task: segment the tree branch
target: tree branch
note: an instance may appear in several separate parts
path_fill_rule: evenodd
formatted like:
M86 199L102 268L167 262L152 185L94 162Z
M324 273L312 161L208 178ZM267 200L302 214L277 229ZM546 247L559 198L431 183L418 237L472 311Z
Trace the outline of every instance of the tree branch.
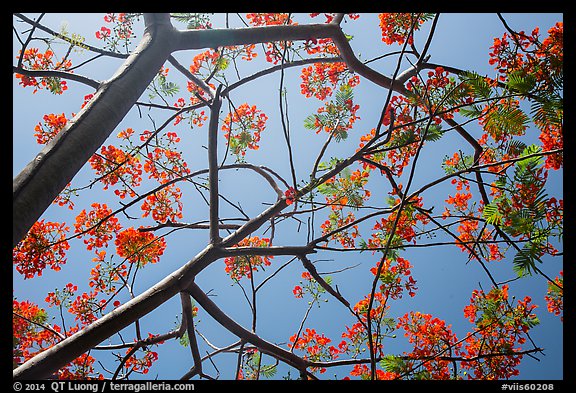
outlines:
M220 96L222 85L220 85L217 90L211 105L211 112L208 133L208 148L209 196L210 204L209 208L210 232L210 243L215 244L219 243L221 239L219 232L219 208L218 179L218 155L217 151L218 129L218 122L220 109L222 100Z
M187 288L188 292L205 311L213 318L228 330L240 338L256 346L261 352L265 353L290 365L303 372L307 369L308 362L294 354L263 339L254 333L245 329L226 314L204 293L198 285L193 282Z
M194 364L194 373L198 374L202 374L202 360L199 352L198 345L195 332L193 320L193 310L192 305L189 294L184 292L180 292L180 296L182 305L182 311L183 319L182 324L185 328L188 336L190 347Z
M13 73L15 73L32 77L42 77L61 78L76 81L91 87L95 89L98 89L100 85L100 82L94 80L84 76L77 74L69 72L58 70L29 70L22 67L13 66Z
M336 290L335 290L320 276L315 267L309 259L304 255L299 255L299 258L305 268L318 283L329 293L349 309L350 309L350 303Z

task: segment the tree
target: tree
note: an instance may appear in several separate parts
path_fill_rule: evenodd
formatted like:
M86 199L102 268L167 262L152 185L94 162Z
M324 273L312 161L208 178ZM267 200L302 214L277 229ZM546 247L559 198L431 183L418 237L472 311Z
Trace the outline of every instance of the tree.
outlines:
M531 296L510 297L511 285L534 278L549 285L542 297L551 312L562 316L562 269L563 201L548 178L562 172L563 74L563 22L558 22L545 33L516 31L498 14L504 34L496 36L487 58L496 71L492 76L432 61L431 45L442 18L440 14L379 14L378 57L365 60L354 49L353 27L369 16L358 14L257 14L214 16L226 27L214 28L209 14L106 14L103 26L91 37L52 29L39 18L16 14L14 32L19 45L13 72L21 87L64 96L77 85L93 88L71 115L47 113L34 129L36 140L45 147L13 180L13 261L17 277L38 282L46 271L65 271L72 251L82 249L91 260L87 285L76 280L47 293L44 306L29 300L13 299L13 378L128 378L144 374L163 361L157 352L168 342L177 341L191 350L190 368L182 377L215 378L210 365L226 354L235 353L234 367L216 378L273 378L281 365L304 378L321 378L327 370L345 369L349 379L501 379L517 375L521 358L543 352L529 333L539 322ZM413 277L410 250L422 247L428 249L453 244L470 265L481 270L490 288L475 288L461 316L471 323L464 334L455 334L449 322L415 308L399 316L392 307L416 295L421 277ZM295 301L308 299L303 316L294 310L294 334L277 340L262 335L260 305L264 296L284 296L288 291ZM220 262L225 264L221 271L247 305L247 322L241 323L209 296L202 274ZM153 270L164 277L143 291L137 290L147 270L164 262L171 250L188 251L191 237L207 243L184 262L171 260L172 270ZM177 296L182 307L174 328L144 333L146 316ZM348 322L340 323L341 340L329 337L310 324L312 313L326 301L339 305L330 312ZM277 77L265 100L274 100L274 115L238 92L273 76ZM198 319L207 315L237 339L222 347L212 344ZM124 61L112 76L102 82L79 73L106 58ZM378 103L363 113L358 92L366 83L379 89ZM346 266L327 273L317 267L323 256L345 260ZM290 269L302 272L287 292L281 274ZM311 109L300 120L289 104L300 99ZM275 150L265 155L264 138L273 133L280 136ZM495 278L497 264L506 265L514 278ZM406 337L404 350L389 352L387 343ZM72 219L53 221L42 215L53 210ZM347 281L349 271L367 273L362 281ZM392 73L381 72L377 61L390 61ZM257 184L243 201L241 185ZM373 119L371 128L357 127L362 117ZM145 24L139 43L134 47L135 30ZM108 363L97 363L97 353L109 353ZM544 270L544 261L559 274L555 279ZM294 84L299 78L301 98L294 98ZM98 190L106 191L106 202L94 199ZM442 170L422 175L422 165ZM130 127L121 123L137 112Z

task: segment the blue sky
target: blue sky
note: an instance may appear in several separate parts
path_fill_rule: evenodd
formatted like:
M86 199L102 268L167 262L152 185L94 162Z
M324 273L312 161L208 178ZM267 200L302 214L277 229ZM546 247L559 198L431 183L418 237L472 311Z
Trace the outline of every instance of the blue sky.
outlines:
M399 317L412 309L447 320L458 337L463 337L471 326L461 313L474 288L490 289L489 277L477 266L466 262L466 256L457 248L444 246L427 249L410 249L401 254L415 265L411 273L417 281L419 290L414 298L405 297L392 305L391 316ZM495 14L464 14L448 13L440 16L437 30L429 50L431 61L466 69L472 68L480 74L495 75L488 62L488 53L494 37L501 37L505 29ZM33 138L34 127L46 113L64 113L68 117L79 109L85 95L94 92L88 87L69 81L69 90L60 97L41 91L33 95L29 89L21 89L15 79L13 91L13 177L41 150ZM299 283L302 266L295 260L259 292L257 331L267 340L281 344L296 332L307 307L306 300L293 298L292 288ZM522 379L561 379L563 375L563 326L558 319L547 312L543 297L546 291L546 282L541 276L510 282L511 291L519 300L529 294L540 307L536 312L542 323L531 331L531 336L537 345L547 349L539 361L526 357L520 367ZM273 74L234 91L232 98L237 105L245 101L255 104L269 116L268 127L262 134L260 151L247 153L246 161L259 165L268 165L288 179L290 173L278 115L279 74ZM315 111L320 101L299 99L299 69L286 70L286 81L293 148L298 157L297 168L298 179L305 179L326 136L316 136L302 126L303 119ZM319 272L346 270L332 275L333 281L353 304L368 293L372 278L369 270L378 258L366 253L327 253L312 255ZM14 269L14 294L19 300L29 299L43 305L45 294L72 281L85 291L93 254L83 249L80 240L78 250L70 253L67 264L59 274L47 270L42 277L24 281ZM146 267L140 274L133 291L140 293L191 258L207 244L208 232L180 231L170 236L168 248L160 263ZM249 328L251 322L249 310L241 290L225 275L223 260L213 264L199 274L196 281L201 288L210 292L214 301L235 320ZM350 143L336 146L327 152L328 157L354 152L358 138L376 125L387 91L363 79L354 94L360 108L360 119L350 134ZM253 191L261 186L261 179L250 173L221 172L221 191L246 207L249 214L256 214L275 198L272 190ZM364 60L380 55L389 49L380 41L376 14L363 14L359 21L343 24L344 31L354 36L351 45ZM319 308L314 307L305 325L325 334L337 344L345 326L355 321L338 302L331 298ZM432 177L441 175L440 163L445 154L452 154L458 146L469 153L471 149L451 133L424 151L417 164L414 190ZM177 379L192 366L190 351L174 341L156 348L160 359L147 378L158 375L160 379ZM99 45L93 34L103 25L102 15L94 14L48 14L43 21L57 31L64 20L69 31L84 35L88 44ZM176 327L180 306L177 296L142 320L142 332L163 333ZM206 126L199 129L178 128L192 170L206 167L205 142ZM77 208L72 212L52 206L42 218L73 222L75 215L94 201L120 206L97 185L77 198ZM530 31L539 25L542 36L563 15L542 13L538 14L503 14L512 29ZM225 332L207 314L200 311L198 328L214 346L224 347L237 339ZM205 206L191 187L182 185L185 195L184 221L190 222L207 218ZM296 224L288 222L276 235L275 244L300 244L306 241L305 224L299 231ZM93 63L77 72L98 79L111 77L121 60L107 60ZM133 109L112 135L129 126L140 132L154 127L145 114ZM514 277L510 258L489 268L498 282ZM426 206L435 206L438 214L444 198L453 190L442 192L434 188L423 195ZM550 194L562 198L562 171L550 173ZM386 349L393 353L409 350L400 331L397 338L386 341ZM552 278L561 270L561 258L546 260L541 269ZM256 282L260 282L290 258L276 256L270 269L255 274ZM224 370L236 364L236 355L225 355L215 361L224 378ZM93 177L92 169L85 167L73 181L76 186L87 185ZM370 65L381 72L391 76L395 64L381 60ZM374 204L381 204L388 191L375 185ZM190 65L193 53L175 53L183 65ZM247 76L259 66L257 62L239 70ZM428 22L417 44L421 48L429 27ZM288 371L282 365L275 377L282 378ZM202 354L211 349L199 338ZM222 15L216 15L213 22L215 28L223 19ZM158 126L167 115L161 113L155 120ZM479 129L470 126L469 131L479 138ZM207 374L218 375L206 362ZM222 206L222 214L238 215ZM131 337L134 328L127 328L126 337ZM345 376L347 371L337 372L337 379ZM14 40L14 57L19 47L18 42ZM333 376L334 370L329 370L323 377ZM118 336L113 336L110 343L118 342ZM106 144L115 142L113 135Z

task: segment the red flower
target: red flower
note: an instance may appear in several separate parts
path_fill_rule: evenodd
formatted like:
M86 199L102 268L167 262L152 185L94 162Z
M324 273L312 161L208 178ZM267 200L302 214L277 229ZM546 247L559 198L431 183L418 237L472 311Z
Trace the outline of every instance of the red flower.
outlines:
M267 266L271 265L271 260L274 256L254 256L246 255L248 256L229 257L224 260L226 266L225 271L229 274L231 278L237 281L244 277L251 278L253 271L258 271L259 268L263 266ZM271 240L267 238L260 238L257 236L245 238L233 247L267 247Z
M294 287L293 292L293 293L296 298L302 298L303 296L303 291L302 287L297 285L297 286Z
M125 258L131 263L138 263L141 267L149 263L156 263L158 262L166 247L165 238L157 237L152 232L142 232L131 227L119 233L115 241L117 254L121 257Z
M66 240L66 233L69 229L64 223L50 222L45 222L45 220L40 220L35 223L29 231L26 237L13 249L13 263L19 273L23 274L26 279L31 278L37 275L41 276L44 269L48 266L53 270L60 271L62 265L67 262L66 252L69 248L69 244Z
M288 206L289 205L293 204L297 195L297 191L292 187L289 188L289 189L285 191L286 202Z
M101 29L95 33L96 38L100 40L108 38L111 34L111 30L110 29L103 26L103 27L99 28Z

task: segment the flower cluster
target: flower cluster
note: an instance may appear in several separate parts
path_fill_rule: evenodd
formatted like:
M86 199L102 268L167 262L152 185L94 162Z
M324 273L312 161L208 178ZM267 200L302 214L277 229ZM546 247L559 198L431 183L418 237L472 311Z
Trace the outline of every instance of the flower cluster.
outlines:
M131 40L134 36L133 31L133 17L125 13L109 13L104 16L104 21L112 27L110 28L103 26L97 31L95 32L95 36L98 40L102 40L105 44L104 48L115 52L119 47L123 48L127 51Z
M289 187L289 189L285 191L286 203L288 205L290 205L294 203L296 199L297 193L297 192L293 187Z
M142 216L145 217L151 215L153 219L159 222L176 221L182 217L182 210L183 206L181 200L182 193L180 189L172 184L169 185L147 196L141 208L144 212Z
M124 372L128 374L134 372L145 375L149 372L150 368L154 362L158 360L158 353L149 349L143 351L143 356L139 357L134 354L128 358L124 365ZM126 349L126 353L130 352L131 348Z
M462 362L462 367L466 369L472 369L475 379L506 379L519 374L517 367L522 359L522 354L513 355L521 349L520 345L524 344L526 340L526 333L539 322L533 311L536 305L530 304L531 299L528 295L522 300L517 300L515 308L508 303L508 285L504 285L500 288L494 287L487 293L481 290L474 290L469 305L464 308L464 316L477 327L475 333L467 337L463 350L469 358L478 359L473 361ZM482 354L501 354L497 356L482 357Z
M339 346L342 352L346 352L355 356L365 349L364 346L368 346L368 332L367 327L368 319L370 319L372 338L372 343L376 356L381 356L383 353L383 340L388 333L392 331L394 327L389 325L388 314L390 307L387 303L388 298L381 292L375 292L373 298L372 305L370 308L370 295L367 295L354 305L353 310L360 320L350 327L346 326L346 331L342 333L343 342Z
M455 210L461 213L467 213L469 210L469 203L472 197L470 190L470 186L468 180L458 179L454 179L450 182L456 186L457 192L453 195L449 195L445 202L451 205L453 205ZM445 163L448 164L459 161L459 157L456 152L451 160L446 160Z
M222 55L217 51L209 49L193 57L192 63L189 67L189 71L193 74L204 73L204 72L209 74L218 66L218 62Z
M386 260L380 260L376 266L370 269L370 270L375 276L380 268L379 279L381 283L380 288L379 288L386 298L390 298L394 300L401 298L404 290L406 290L411 297L415 297L416 286L416 282L412 276L410 270L412 266L408 260L407 260L399 256L393 259L388 257Z
M359 76L351 73L348 69L345 63L337 62L339 63L316 63L310 66L302 68L301 75L301 93L308 98L313 96L320 100L324 100L329 96L331 96L336 87L340 84L352 87L357 86L360 82Z
M84 209L76 216L75 233L78 233L80 238L84 236L89 236L84 241L88 249L107 247L109 241L117 234L121 227L117 218L112 215L112 210L106 204L95 203L91 204L92 209L88 212Z
M294 23L288 13L248 13L246 16L250 25L253 26L293 25ZM290 47L293 43L284 41L282 42L269 42L265 44L266 49L265 53L267 61L276 64L282 60L284 51L286 47Z
M92 290L89 294L85 292L77 296L75 300L72 302L68 311L75 316L75 320L78 320L83 325L88 325L97 320L105 307L106 303L105 299L96 300L97 292Z
M382 13L378 15L380 23L380 27L382 35L382 41L389 45L396 43L400 45L404 43L408 38L408 44L413 45L413 31L418 30L424 22L428 19L427 15L404 13Z
M148 129L140 133L140 140L146 145L147 149L143 166L144 171L148 174L148 178L155 179L161 184L165 184L169 181L179 177L184 176L190 173L188 166L181 153L175 148L180 141L180 138L176 132L168 132L159 136Z
M56 289L55 292L49 292L45 299L46 303L48 303L49 307L56 306L61 306L69 307L70 303L70 299L78 289L78 287L72 283L68 283L61 292Z
M350 373L351 376L360 377L361 380L371 380L371 372L368 366L364 364L355 364L353 368ZM399 374L392 372L384 371L380 369L375 369L375 380L394 380L398 378ZM349 380L349 377L345 377L344 380Z
M53 114L47 114L43 116L44 123L38 123L35 127L34 131L35 131L34 135L36 138L38 144L46 144L58 134L66 125L68 121L63 112L61 115Z
M239 161L246 153L246 149L259 150L260 133L265 129L268 116L265 114L254 105L251 106L246 103L244 103L226 116L221 127L225 134L224 135L228 141L229 147L232 153L237 156Z
M560 316L561 321L563 321L563 271L560 271L559 276L555 277L554 282L548 282L547 292L545 296L545 300L547 304L547 310L557 316Z
M540 43L539 38L539 29L535 28L529 36L523 31L513 35L506 33L500 38L495 38L491 50L489 63L495 67L499 74L498 79L503 82L507 81L511 75L534 78L535 84L533 91L546 97L562 96L563 58L563 22L558 22L548 30L548 36ZM534 108L534 122L541 132L539 137L545 150L561 149L563 145L562 119L563 115L562 108L552 110L545 105ZM562 154L553 154L546 157L546 168L559 169L563 164Z
M305 294L309 294L311 299L310 302L319 302L321 297L326 291L312 276L308 271L304 271L301 275L302 280L299 283L301 284L295 286L292 291L296 298L303 298ZM325 280L327 283L331 283L331 278L327 276Z
M345 247L355 247L355 240L359 234L357 225L351 225L356 219L353 211L344 211L345 207L357 208L363 205L365 201L369 199L371 195L370 191L365 188L369 178L369 170L362 170L358 169L353 171L345 170L341 172L336 176L325 181L318 189L325 197L327 204L331 206L331 211L328 216L327 220L321 224L322 234L325 235L332 233L330 239L339 241ZM347 226L348 228L340 230L339 229Z
M400 213L396 210L392 212L389 216L381 219L374 224L372 236L368 241L368 249L379 249L385 247L389 240L389 236L394 233L393 237L390 241L390 246L397 247L406 242L416 242L416 233L415 229L418 224L424 224L428 223L428 219L425 214L418 212L417 208L423 207L422 197L416 197L411 199L410 203L406 203ZM391 204L400 205L400 199L398 198L390 198ZM397 217L399 213L401 217Z
M166 247L166 243L164 238L155 236L153 233L140 231L131 227L117 234L115 242L117 254L121 257L126 259L131 263L136 263L140 266L144 266L149 263L153 264L158 262Z
M13 311L14 317L12 318L13 336L13 365L19 365L33 356L33 348L37 346L41 346L44 342L52 340L52 335L48 330L38 329L38 324L46 323L47 317L45 310L39 308L37 304L27 301L20 302L13 298Z
M323 23L331 23L336 15L333 13L323 13L324 18L325 16L325 22ZM360 14L354 13L349 13L345 15L347 16L353 20L357 20L360 16ZM309 14L311 18L314 18L320 15L320 13L311 13Z
M271 265L271 260L273 256L244 255L225 258L224 262L226 266L225 270L233 280L238 281L244 277L251 279L252 277L252 272L258 271L261 267L263 270L265 266ZM233 247L268 247L270 243L270 238L261 238L257 236L252 237L248 237L239 242Z
M107 190L109 186L113 186L119 183L121 188L114 191L121 199L125 198L127 194L131 197L136 195L133 188L139 186L141 181L142 166L138 157L127 152L112 145L102 147L99 154L94 154L89 160L90 164L100 178L99 180L104 184L104 190Z
M417 147L422 130L414 124L414 108L410 100L402 96L392 96L382 121L382 125L386 127L390 127L393 120L393 128L390 130L391 134L388 140L387 146L393 148L387 148L385 152L381 152L368 154L365 157L389 168L391 173L395 176L401 176L405 168L416 153ZM369 133L361 137L359 147L362 148L369 142L376 137L376 129L372 129ZM369 164L365 164L366 167L375 168Z
M459 354L459 349L461 345L456 336L452 331L450 325L446 325L445 321L436 318L429 314L425 314L411 311L398 319L397 329L405 329L405 335L408 339L409 343L413 344L413 348L411 352L407 354L407 357L415 360L407 362L407 369L417 368L419 364L425 371L427 379L450 379L453 377L450 369L451 361L442 359L441 354L451 354L455 356Z
M322 334L318 334L315 329L306 328L304 332L301 335L295 334L289 338L290 342L288 346L292 348L305 351L303 358L313 362L322 361L329 361L338 358L340 350L332 345L328 345L333 341ZM325 372L326 368L311 367L311 371L319 370L321 374Z
M450 73L440 66L432 70L427 72L427 77L424 81L421 76L414 76L407 81L406 86L407 89L418 97L417 104L424 114L432 116L435 124L439 125L443 119L453 119L455 113L459 112L459 106L472 103L473 99L463 84L457 84L454 78L449 76Z
M96 257L94 257L92 261L96 263L90 272L89 286L96 292L115 293L116 289L116 284L122 277L123 281L128 275L128 272L126 264L122 263L118 265L112 264L112 259L108 260L106 258L106 251L102 250L96 252ZM116 300L114 304L115 307L119 306L120 302Z
M329 215L327 220L321 224L322 234L323 236L331 234L329 239L338 241L343 247L355 247L355 240L359 235L358 225L354 224L344 229L340 229L353 223L356 219L355 215L350 211L344 213L342 209L337 210L332 210Z
M58 335L63 333L61 327L55 324L51 325L47 323L47 313L37 305L28 301L19 301L13 298L13 311L14 317L12 318L13 336L13 368L30 359L38 353L51 347L58 343L60 339ZM59 379L85 379L103 378L102 374L94 375L94 370L93 366L95 359L87 354L82 354L71 362L58 370L56 374ZM72 328L66 333L71 334L77 331L77 328Z
M27 279L42 275L43 270L48 267L55 271L59 271L61 266L67 262L66 253L70 246L66 238L66 232L70 230L64 223L50 222L44 220L40 220L33 224L26 237L13 249L13 264L16 265L16 270Z
M281 25L292 24L293 22L290 17L288 13L248 13L246 16L249 21L250 25L255 26L264 26Z
M173 125L177 125L184 119L188 116L190 127L202 127L208 118L204 110L192 110L176 115ZM192 82L188 82L188 90L193 93L190 98L190 104L192 105L197 104L200 100L197 96L198 94L201 98L205 93L205 92ZM185 98L179 98L174 104L174 108L183 108L186 104Z
M72 64L70 60L66 58L55 62L54 57L54 53L51 49L47 49L44 53L41 53L38 48L30 48L25 50L23 54L20 54L17 58L22 57L22 65L31 70L67 70L71 68ZM47 76L41 77L39 81L36 77L15 73L15 77L20 80L19 84L24 87L30 86L34 86L34 93L41 89L46 89L55 94L62 94L67 88L67 82L59 77L51 76Z

